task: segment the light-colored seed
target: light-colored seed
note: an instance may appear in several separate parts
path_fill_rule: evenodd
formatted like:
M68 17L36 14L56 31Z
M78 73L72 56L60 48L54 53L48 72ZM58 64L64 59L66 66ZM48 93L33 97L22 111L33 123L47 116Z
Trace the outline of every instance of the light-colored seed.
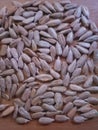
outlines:
M39 74L41 75L37 75L36 78L37 79L43 82L51 81L53 78L51 75L47 74Z
M58 13L54 13L50 15L52 18L63 18L64 14L61 12L56 12Z
M77 107L73 107L68 113L67 116L72 119L75 115L77 111Z
M73 54L76 59L79 59L81 56L81 54L77 48L73 47L71 47Z
M57 34L55 30L56 29L50 28L48 28L48 32L53 38L57 39Z
M54 68L55 71L60 72L61 70L61 60L59 56L55 61Z
M69 118L67 116L63 115L56 115L55 118L56 121L59 122L64 122L69 120Z
M53 105L49 105L45 103L43 103L42 107L43 109L51 112L55 112L56 110L56 109Z
M23 21L24 19L24 17L20 16L16 16L18 15L14 16L13 15L13 20L18 21Z
M46 23L46 25L53 27L58 25L61 24L61 20L57 19L53 20L51 20Z
M73 71L71 79L73 79L75 77L80 75L82 70L80 69L82 68L77 68Z
M55 102L53 98L45 98L47 99L43 99L42 102L48 104L49 105L53 105Z
M27 63L31 62L31 58L27 55L28 54L22 53L22 57L23 61Z
M5 80L5 82L8 93L10 93L10 91L12 87L12 81L11 76L7 76Z
M23 93L21 99L24 101L28 101L26 100L30 97L31 89L31 88L26 88Z
M98 87L96 86L90 86L92 87L88 87L87 90L92 93L97 93L98 91Z
M91 31L87 31L86 33L82 35L79 39L80 41L84 40L89 37L92 36L93 32Z
M7 45L2 45L0 49L0 57L3 56L5 56L7 53L7 49L8 49Z
M85 32L86 34L87 30L85 27L81 27L75 34L75 37L81 37Z
M34 98L33 97L32 104L33 106L40 105L41 105L42 102L39 96L38 96Z
M62 109L63 105L63 98L61 93L55 93L55 98L54 96L56 104L55 106L56 108L57 109L59 110Z
M74 60L68 67L68 71L71 73L73 73L74 69L75 71L76 64L76 60Z
M73 15L71 15L66 17L65 18L63 21L64 22L68 23L66 22L70 23L74 21L75 20L75 16Z
M88 87L92 86L93 82L93 76L90 76L86 81L84 84L85 89L87 87Z
M18 70L18 65L17 61L13 58L12 57L11 62L13 67L17 72Z
M8 107L10 105L8 104L1 104L0 107L0 111L2 111Z
M82 15L81 20L84 26L87 27L89 26L89 21L86 16Z
M31 120L31 116L29 112L28 112L22 107L20 107L19 110L19 114L25 118L29 120Z
M43 47L48 48L52 45L49 43L49 42L41 40L42 41L40 41L36 44L40 47L41 47L45 48Z
M4 58L0 58L0 72L4 71L6 69L6 65L4 60L2 59Z
M12 74L11 79L12 77L12 82L16 84L18 84L18 79L16 75L17 74Z
M41 95L47 91L48 87L47 85L43 84L44 85L40 86L41 87L37 90L36 95L36 96Z
M87 51L89 50L79 45L76 45L76 47L80 52L84 54L88 54L89 51Z
M56 47L56 54L58 55L62 55L62 47L61 46L57 41L56 45L55 49Z
M20 124L25 124L29 122L29 120L25 118L21 117L17 117L16 120L17 123Z
M24 76L22 70L18 69L17 74L18 79L20 82L24 80Z
M58 36L58 40L62 47L63 49L65 47L66 43L66 42L65 38L63 34L59 34Z
M67 57L66 61L67 59L67 63L70 63L68 64L72 63L73 59L73 53L71 49L70 49L68 53Z
M79 86L75 84L70 84L70 86L69 86L71 90L75 91L79 91L80 92L86 90L80 86Z
M55 8L54 7L49 1L45 1L44 3L47 8L50 8L48 9L52 11L55 12L56 12Z
M8 43L12 42L13 39L11 38L5 38L1 40L1 43L4 44L10 44Z
M86 91L84 92L83 92L77 96L81 99L85 99L91 96L90 92Z
M95 74L93 77L93 81L97 86L98 82L98 78Z
M44 13L51 14L51 11L45 6L41 4L39 5L39 9L43 11Z
M17 96L21 95L24 91L26 87L26 84L24 84L22 85L18 88L16 92L16 96Z
M78 93L76 91L68 90L65 91L67 92L63 93L67 96L74 96Z
M18 60L18 51L14 48L10 48L10 52L12 56L12 57L16 59L17 62Z
M98 98L93 97L89 97L86 99L84 100L93 105L97 105L98 103Z
M0 76L7 76L11 75L15 73L15 70L13 69L8 69L6 70L1 73L0 72Z
M40 96L41 99L46 98L50 98L54 97L54 93L52 92L45 92L44 94Z
M89 12L88 8L86 6L82 6L82 11L85 16L89 18L90 13Z
M86 61L87 59L87 55L82 55L78 61L77 62L77 67L82 67Z
M78 76L72 79L71 82L71 83L76 84L82 83L86 81L87 77L85 75L82 75Z
M64 112L65 114L69 112L73 107L73 103L69 102L64 106L63 110L63 114Z
M94 35L92 36L91 36L84 40L85 42L89 42L98 41L98 35Z
M74 14L76 18L79 18L81 15L81 6L79 6L76 10Z
M22 35L22 39L24 43L25 46L30 47L31 43L31 41L29 39Z
M10 94L10 98L13 98L15 96L17 89L18 86L15 84L13 84L12 87Z
M40 35L42 35L42 36L47 38L51 38L51 35L48 33L44 31L40 31Z
M68 72L64 77L63 82L64 86L68 87L67 86L69 85L70 81L70 74Z
M32 114L31 115L32 119L38 119L44 116L45 114L45 112L36 112Z
M55 79L59 79L60 78L60 74L54 70L52 69L50 69L50 73Z
M42 25L48 22L50 17L48 16L50 15L46 15L42 17L39 21L40 24Z
M68 23L63 23L57 27L56 30L57 31L61 31L67 28L68 28L69 23L68 25Z
M81 114L83 117L88 118L88 119L93 118L97 116L98 111L94 109L91 110L91 111Z
M36 73L37 73L37 69L34 63L32 62L28 65L31 75L35 77Z
M47 117L52 117L58 114L59 114L63 113L61 111L51 112L47 111L46 114Z
M53 87L50 89L54 92L58 92L63 93L66 91L66 87L60 86L56 86L58 87Z
M53 118L45 117L41 117L38 121L39 123L45 125L50 124L55 121L54 120Z
M81 99L77 99L73 101L73 104L78 107L79 107L83 106L87 104L87 102Z
M55 2L54 4L54 8L57 10L55 11L62 12L64 11L64 7L58 2Z
M43 70L48 72L50 69L50 67L46 61L42 59L40 59L41 66Z
M31 108L30 106L30 111L33 112L42 112L43 110L44 109L40 106L32 106Z
M17 35L14 30L15 29L9 28L9 32L11 37L13 38L17 38Z
M78 124L81 123L82 123L88 119L82 116L76 116L73 118L73 122Z
M66 41L68 44L72 44L73 42L74 35L73 32L70 32L67 36Z
M62 64L61 69L62 67L61 72L61 77L64 78L67 71L68 65L65 61L62 61Z
M43 15L43 11L38 11L35 16L34 19L35 22L39 21L39 20Z
M1 114L1 117L4 117L10 115L12 112L13 114L14 108L14 106L9 106L8 108L4 110Z
M78 111L84 113L89 111L93 109L91 108L90 104L86 104L88 105L85 105L79 108Z

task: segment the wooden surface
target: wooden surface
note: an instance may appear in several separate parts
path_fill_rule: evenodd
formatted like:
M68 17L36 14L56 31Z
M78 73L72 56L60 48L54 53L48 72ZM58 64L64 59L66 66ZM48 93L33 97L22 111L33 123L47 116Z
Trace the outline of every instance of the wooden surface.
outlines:
M38 121L32 121L28 124L24 125L20 126L22 125L17 125L15 121L10 117L6 117L8 118L2 119L0 117L0 130L23 130L21 129L26 130L98 130L98 117L94 119L87 121L85 123L77 125L75 124L69 123L71 122L63 123L54 123L50 125L46 126L39 125L37 122ZM98 27L98 0L71 0L72 2L77 3L80 5L80 4L88 6L91 15L90 16L91 18L96 24ZM11 4L11 1L13 0L0 0L0 8L4 6L7 6L9 10L13 10L14 9ZM18 0L21 2L27 1L25 0ZM96 107L98 111L98 106L96 106Z

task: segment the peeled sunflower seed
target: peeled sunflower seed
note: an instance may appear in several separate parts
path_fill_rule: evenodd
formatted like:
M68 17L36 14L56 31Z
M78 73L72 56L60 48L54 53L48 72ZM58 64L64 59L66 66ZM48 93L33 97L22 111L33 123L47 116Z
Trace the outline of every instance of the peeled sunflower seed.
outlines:
M82 116L89 119L97 116L98 111L94 109L90 111L85 113L81 114Z
M29 120L25 118L21 117L17 117L16 120L17 123L20 124L25 124L29 122Z
M71 90L76 91L81 91L79 92L86 90L80 86L79 86L75 84L70 84L70 86L69 86Z
M53 20L51 20L46 23L46 25L50 26L51 27L57 26L57 25L61 24L61 20L57 19Z
M37 119L42 118L45 114L45 112L36 112L32 114L31 113L32 119Z
M51 112L55 112L56 110L56 109L53 105L49 105L45 103L43 103L42 107L43 109Z
M51 75L47 74L39 74L41 75L37 75L36 78L37 79L43 82L51 81L53 78Z
M38 11L35 16L34 18L34 22L37 22L43 15L43 11Z
M56 121L59 122L64 122L69 120L69 118L67 116L63 115L56 115L55 118Z
M0 107L0 111L2 111L8 107L10 105L8 104L1 104Z
M14 109L14 106L9 106L8 108L4 110L1 114L1 117L3 117L7 116L12 113L13 113Z
M82 116L76 116L73 118L73 122L77 123L79 123L77 124L82 123L88 119Z
M50 124L55 121L54 120L53 118L46 117L42 117L39 119L39 123L45 125Z
M48 9L52 11L55 12L56 12L55 8L54 7L49 1L45 1L44 3L47 8L50 8Z
M40 10L47 14L51 14L51 11L45 6L41 4L40 3L39 8Z

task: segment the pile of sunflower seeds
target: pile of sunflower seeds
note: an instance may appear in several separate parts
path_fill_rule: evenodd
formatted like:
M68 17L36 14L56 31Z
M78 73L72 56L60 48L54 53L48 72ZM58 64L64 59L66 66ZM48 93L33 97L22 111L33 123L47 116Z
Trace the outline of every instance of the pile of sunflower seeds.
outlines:
M0 11L0 117L5 117L11 114L13 118L17 123L21 124L25 124L33 120L37 119L39 123L44 125L49 124L53 122L65 122L69 120L76 123L81 123L98 115L98 111L94 107L94 105L98 105L98 98L91 94L98 92L98 29L93 21L89 17L89 11L87 7L80 5L72 3L68 0L60 0L60 2L53 1L55 2L51 3L48 1L43 2L42 1L31 0L33 1L28 1L22 4L22 3L13 0L13 5L15 6L15 10L13 12L9 12L5 6Z

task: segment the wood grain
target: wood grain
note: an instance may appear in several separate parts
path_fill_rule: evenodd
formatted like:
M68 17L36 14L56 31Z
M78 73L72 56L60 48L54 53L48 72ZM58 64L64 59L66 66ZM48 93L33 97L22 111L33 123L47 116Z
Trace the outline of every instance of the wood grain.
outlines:
M93 119L85 122L85 123L78 125L70 123L72 122L62 123L54 123L52 124L47 126L43 126L38 124L37 121L32 121L28 124L21 126L22 125L17 125L15 121L10 117L6 117L8 118L2 119L0 117L0 130L23 130L21 129L26 130L45 130L43 129L48 130L98 130L98 118ZM90 16L91 18L96 24L98 27L98 8L97 6L98 0L71 0L72 2L77 3L80 5L80 4L85 5L89 8L91 16ZM12 1L14 0L0 0L0 8L4 6L7 6L10 11L14 9L14 7L12 7L11 2ZM17 0L21 2L27 1L25 0ZM98 111L98 106L96 106L96 107Z

